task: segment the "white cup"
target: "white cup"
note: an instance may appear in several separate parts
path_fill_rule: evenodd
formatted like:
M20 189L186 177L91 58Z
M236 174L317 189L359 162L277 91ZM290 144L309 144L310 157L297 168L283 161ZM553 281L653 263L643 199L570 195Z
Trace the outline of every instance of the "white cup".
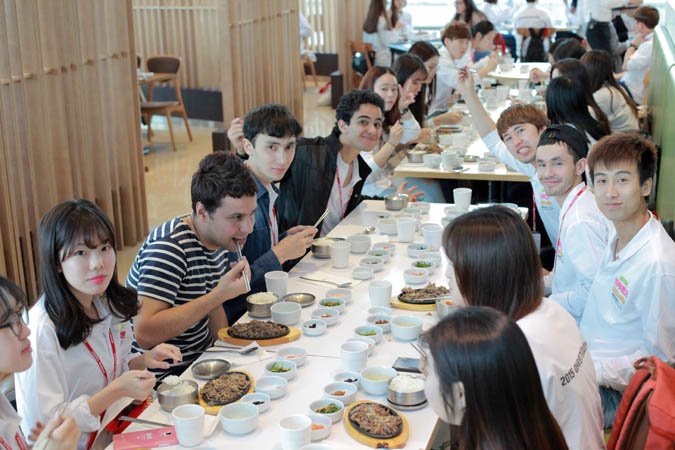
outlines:
M349 262L349 258L351 247L351 243L346 241L335 241L330 246L330 254L332 266L335 268L344 268L348 266Z
M390 300L392 293L392 283L388 281L384 280L376 280L370 282L368 287L369 295L371 306L389 306Z
M297 450L306 445L310 444L311 438L311 429L312 421L307 415L293 415L284 418L280 422L281 445L283 450Z
M468 210L471 203L471 198L472 190L469 188L453 188L453 194L454 204L460 209L465 211Z
M528 88L529 80L518 80L518 88L519 90Z
M441 153L442 163L445 170L450 170L455 169L458 156L457 152L451 151L445 151Z
M283 297L287 294L288 278L288 273L281 271L270 271L265 274L264 279L265 277L266 290L275 294L281 299Z
M398 238L400 242L412 242L416 228L417 224L417 220L413 217L399 217L396 221Z
M187 404L176 407L172 412L172 415L178 441L181 446L186 447L193 447L197 445L202 441L204 430L204 418L205 410L201 405Z
M340 348L341 365L343 370L359 372L367 367L368 348L368 344L360 341L349 341L342 344Z
M510 92L510 87L508 86L501 85L497 87L497 96L500 102L501 102L505 101L508 97Z
M464 134L462 133L452 134L453 138L453 147L456 149L461 149L467 146L468 142L468 137Z
M422 231L423 239L425 244L429 245L431 250L436 250L440 249L442 242L443 227L437 224L432 223L422 224Z

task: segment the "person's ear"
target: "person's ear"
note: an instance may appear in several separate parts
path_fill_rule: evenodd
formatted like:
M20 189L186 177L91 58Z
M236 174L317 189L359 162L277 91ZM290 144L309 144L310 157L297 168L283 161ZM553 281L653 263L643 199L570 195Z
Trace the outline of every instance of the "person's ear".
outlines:
M650 195L652 190L653 179L654 178L650 177L642 184L640 189L643 197L646 197Z
M581 175L585 172L586 166L586 158L581 158L577 161L576 166L575 174L577 175Z
M245 138L243 138L243 147L245 152L249 157L252 156L252 155L254 151L254 147L253 143L249 140Z
M208 218L209 213L208 212L206 208L201 202L197 202L195 208L195 215L198 220L202 222L205 222Z
M443 39L443 45L447 48L445 49L449 48L449 47L451 43L451 39L446 37L446 38Z
M339 129L341 133L345 133L349 126L349 124L343 120L341 119L337 121L338 129Z

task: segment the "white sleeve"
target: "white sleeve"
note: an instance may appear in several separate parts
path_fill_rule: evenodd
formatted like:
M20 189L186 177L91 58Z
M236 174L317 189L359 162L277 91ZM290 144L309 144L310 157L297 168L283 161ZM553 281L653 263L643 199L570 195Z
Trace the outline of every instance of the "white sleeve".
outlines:
M626 64L626 71L637 71L644 70L648 68L651 62L652 46L652 42L648 42L640 46L636 51L635 51Z
M447 100L453 93L457 86L457 70L452 69L441 66L439 67L436 79L437 84L435 97L430 108L430 112L443 111L447 110L449 106Z
M536 175L536 168L532 165L523 163L514 157L500 138L497 130L495 129L489 134L482 138L483 141L491 154L493 155L503 163L511 167L520 173L527 176L532 177Z
M300 35L302 38L311 36L314 30L309 22L302 12L300 12L299 15Z
M389 44L400 42L402 39L399 30L386 30L386 20L382 15L378 20L377 29L377 33L379 38L381 42L385 47Z
M406 144L409 142L418 138L420 133L421 128L419 123L417 121L414 117L402 120L401 124L403 129L403 133L402 138L400 142L402 144Z

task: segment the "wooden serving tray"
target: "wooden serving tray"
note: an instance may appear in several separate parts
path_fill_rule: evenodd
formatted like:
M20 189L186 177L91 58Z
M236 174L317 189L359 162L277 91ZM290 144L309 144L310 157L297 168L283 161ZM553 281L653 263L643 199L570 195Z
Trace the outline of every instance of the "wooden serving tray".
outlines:
M212 406L208 406L202 398L201 391L200 387L198 398L199 396L199 405L203 407L206 414L213 415L217 415L222 407L226 405ZM238 372L245 373L249 378L251 382L249 390L244 395L254 392L255 381L250 373L246 371L242 370L234 370L231 372ZM240 399L232 403L240 401Z
M231 337L228 333L229 326L228 328L223 328L218 331L218 338L224 342L234 345L241 346L246 346L255 341L262 347L273 346L288 343L300 338L301 332L299 328L289 327L289 332L287 335L275 338L267 339L261 339L257 340L253 339L242 339Z
M431 311L436 311L436 303L430 304L414 304L402 302L395 296L390 298L390 303L394 308L399 309L405 310L422 312Z
M387 439L380 439L371 437L364 434L357 430L350 422L348 416L352 408L363 403L378 403L371 400L364 400L360 401L356 401L345 408L344 416L343 420L347 433L358 442L372 448L387 448L391 449L396 448L404 448L409 435L409 424L403 415L398 411L396 411L401 418L403 424L401 433L397 436Z

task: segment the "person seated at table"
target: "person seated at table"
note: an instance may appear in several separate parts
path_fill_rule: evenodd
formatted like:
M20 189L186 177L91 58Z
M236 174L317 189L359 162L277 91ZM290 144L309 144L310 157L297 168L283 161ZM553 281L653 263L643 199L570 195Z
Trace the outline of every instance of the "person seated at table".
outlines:
M551 243L555 243L557 239L560 207L554 199L548 196L537 174L535 155L540 136L549 124L548 118L542 110L531 104L516 103L503 111L500 116L496 125L482 104L475 89L471 73L462 68L460 74L458 87L465 101L472 118L473 125L481 137L489 152L506 165L529 177L533 192L534 204L531 213L533 220L533 228L536 232L536 212L538 212Z
M0 347L4 350L0 356L0 380L26 370L31 366L33 361L32 348L28 339L30 330L23 317L27 312L27 305L24 293L11 281L0 275ZM76 450L80 434L76 420L71 415L50 420L46 429L40 422L29 437L34 442L43 432L47 434L39 438L43 440L49 435L46 448L50 450ZM20 427L21 418L4 394L0 394L0 441L6 450L24 450L28 448L27 441Z
M619 85L613 75L610 55L602 50L592 50L582 56L580 61L586 68L589 80L589 86L595 101L599 107L606 115L612 132L626 132L639 130L639 125L637 105L624 88Z
M494 63L488 72L495 69L498 63L497 54L494 50L495 44L494 44L497 33L493 24L489 20L484 20L471 27L472 38L471 43L471 59L474 64L486 57L491 57L494 61ZM472 66L475 70L477 68Z
M397 23L401 23L403 25L402 32L402 36L411 36L413 32L412 17L409 13L403 10L407 4L407 0L392 0L390 6L389 15L391 19L392 25L396 28Z
M531 38L529 35L529 30L541 30L553 27L550 15L546 10L537 6L537 0L526 0L526 4L521 7L515 14L514 19L514 27L516 30L521 29L528 29L528 35L521 40L521 56L526 63L527 61L527 57L528 49Z
M538 176L548 195L555 198L560 207L560 215L554 265L551 275L552 281L550 298L561 304L575 319L579 320L583 312L588 296L588 292L602 257L612 225L599 210L592 192L583 181L588 151L588 145L585 136L577 129L568 125L550 125L542 134L536 152L536 160Z
M451 426L452 448L469 449L495 448L512 449L563 450L568 448L562 431L548 407L540 381L534 356L520 327L502 313L490 308L469 306L448 315L422 336L431 353L423 359L425 378L425 395L431 407L440 419Z
M539 256L530 230L519 214L506 207L496 206L480 209L460 216L447 226L443 235L443 248L450 262L459 292L466 305L491 307L505 314L519 325L529 343L536 363L548 406L561 428L569 448L604 449L602 408L592 360L585 341L573 317L555 301L543 297L543 286ZM490 283L483 282L490 278Z
M127 397L143 402L151 393L156 381L155 376L146 369L170 367L167 358L176 363L181 361L181 353L174 345L160 344L142 355L132 352L133 332L130 319L138 313L139 305L135 291L124 287L117 280L115 231L111 222L97 205L83 199L72 199L57 204L42 217L39 227L40 274L43 295L29 311L30 347L36 350L34 364L25 371L15 374L16 398L23 429L28 431L39 422L45 423L61 414L62 409L76 420L81 433L77 447L83 449L92 443L101 425L101 414L115 402Z
M455 0L455 9L456 13L452 20L455 21L463 22L471 26L475 25L481 21L487 20L487 17L478 9L473 0Z
M614 225L592 284L580 324L581 331L587 340L594 363L605 414L605 427L611 426L623 391L635 372L633 363L641 358L655 354L670 365L675 362L675 244L654 215L648 211L647 200L651 192L658 161L655 144L635 134L618 134L601 139L596 145L588 161L594 184L595 199L600 210Z
M430 108L430 114L432 118L437 115L447 111L452 104L456 102L459 97L455 92L457 88L457 84L458 68L470 64L470 55L468 51L470 46L471 32L467 24L463 22L452 22L446 26L441 35L443 46L440 50L440 56L438 64L436 94Z
M579 39L573 38L557 39L550 47L548 53L548 59L550 64L554 64L565 59L579 59L586 53L586 49L580 41ZM534 83L540 83L549 80L551 77L550 71L546 72L536 67L530 70L530 80Z
M497 0L485 0L482 11L485 15L487 20L489 20L495 27L500 29L503 27L504 23L510 21L513 14L512 7L508 5L499 5Z
M362 41L366 43L370 43L375 53L374 65L389 67L392 61L392 55L387 45L402 41L402 31L404 27L403 23L399 21L394 26L389 12L386 7L386 0L371 0L366 18L363 27L363 32Z
M632 41L624 56L623 64L622 68L623 72L615 76L625 84L633 98L638 105L643 105L647 91L645 84L645 78L650 68L653 43L653 33L660 20L658 9L650 6L642 6L635 11L633 18L636 24L637 34Z
M284 262L303 256L311 244L317 229L310 226L297 226L280 235L277 221L276 206L279 190L274 184L280 181L293 160L295 154L296 138L302 133L302 127L285 106L270 104L255 108L244 117L242 146L248 156L247 165L257 185L257 208L254 215L254 227L242 248L242 253L249 262L251 270L251 292L266 291L264 276L266 272L280 270ZM227 320L233 323L246 312L245 299L238 299L230 303L231 309ZM229 255L236 256L236 252Z
M280 233L297 225L314 224L326 210L330 209L328 215L318 226L320 236L325 236L348 214L362 201L362 190L366 179L372 171L360 153L373 151L379 144L383 127L385 106L382 97L371 91L357 89L342 96L336 109L336 123L330 135L325 137L301 138L297 140L295 158L280 183L280 191L277 207Z
M182 372L216 339L218 330L232 324L229 314L240 309L241 305L228 305L235 299L248 291L244 279L244 273L250 278L250 268L245 258L234 265L228 264L228 252L237 252L236 242L245 247L248 235L253 231L257 186L251 174L239 157L229 152L218 151L207 155L201 160L191 182L192 213L169 219L151 232L139 249L126 280L127 286L137 290L141 307L133 322L136 340L133 350L143 352L161 342L167 342L180 348L183 353L183 361L157 373L161 377Z

